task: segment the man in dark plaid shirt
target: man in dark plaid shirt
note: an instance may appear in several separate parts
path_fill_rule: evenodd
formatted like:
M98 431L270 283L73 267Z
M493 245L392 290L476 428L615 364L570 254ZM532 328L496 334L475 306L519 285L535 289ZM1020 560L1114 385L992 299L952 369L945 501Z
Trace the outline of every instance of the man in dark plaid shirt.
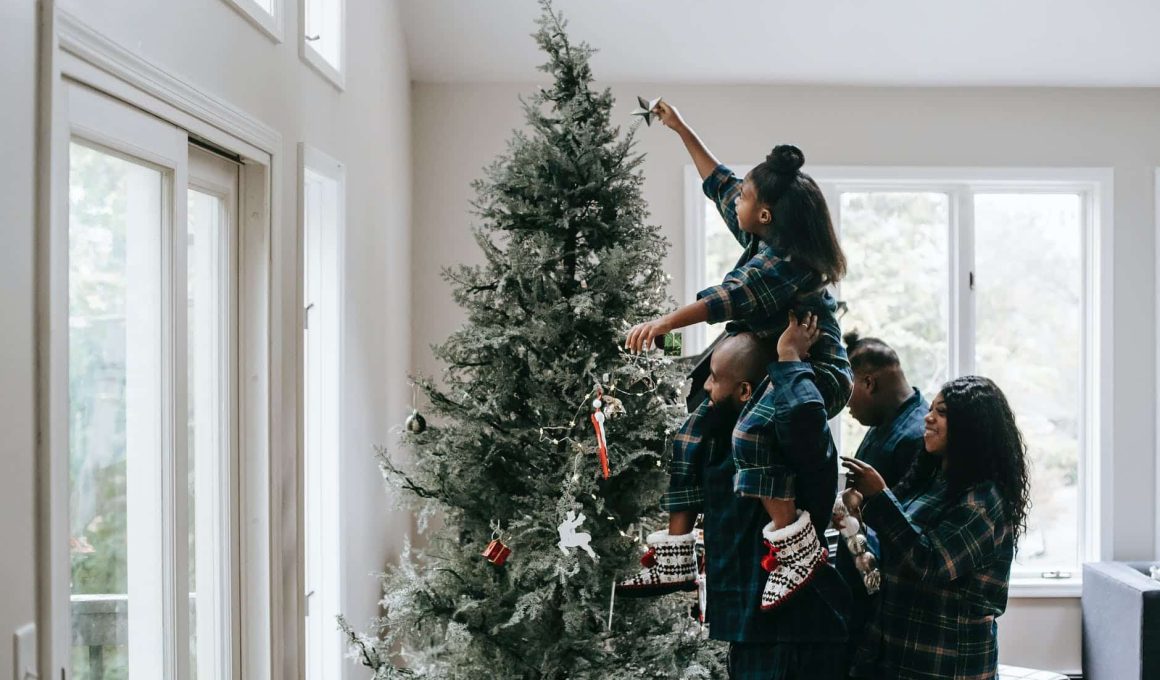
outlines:
M846 619L850 593L830 565L820 566L812 582L775 612L761 612L760 597L768 575L760 563L766 551L761 532L769 517L758 498L739 496L735 489L738 472L734 463L734 427L745 420L752 426L763 420L768 436L741 446L764 446L763 456L776 460L785 457L800 459L796 477L798 506L811 512L819 537L824 530L837 482L837 457L828 427L826 412L809 363L785 360L769 365L766 373L756 343L749 334L728 338L713 355L711 376L706 386L711 395L730 394L733 381L749 379L759 384L744 406L734 399L717 397L704 410L698 409L682 429L698 431L697 445L702 446L703 504L706 551L707 602L706 617L711 638L730 642L730 676L736 678L760 680L797 678L823 680L845 677L842 649L847 636ZM748 471L746 484L759 480L759 471ZM759 401L772 405L772 409L754 408ZM679 436L674 447L687 446Z
M846 347L854 373L854 386L849 405L849 414L868 429L854 456L879 471L888 487L896 486L911 467L917 454L923 448L924 419L930 407L917 388L912 387L903 370L896 351L877 337L861 338L854 332L846 334ZM869 594L846 541L839 540L835 565L851 589L852 599L849 652L852 658L877 598ZM867 527L866 534L869 551L880 561L881 554L877 538L873 530Z

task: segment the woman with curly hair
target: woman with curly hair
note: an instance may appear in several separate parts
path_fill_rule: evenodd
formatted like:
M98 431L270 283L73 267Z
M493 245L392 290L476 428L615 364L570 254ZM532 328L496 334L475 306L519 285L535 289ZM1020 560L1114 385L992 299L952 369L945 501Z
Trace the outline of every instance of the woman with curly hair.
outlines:
M924 448L903 480L891 490L873 467L852 458L843 461L854 489L854 503L861 506L862 520L877 532L882 548L880 567L882 582L879 610L855 659L851 676L902 680L934 678L986 680L997 676L997 618L1005 611L1011 567L1018 537L1025 530L1029 501L1029 488L1024 441L1002 390L986 377L968 376L947 382L933 401L925 419Z

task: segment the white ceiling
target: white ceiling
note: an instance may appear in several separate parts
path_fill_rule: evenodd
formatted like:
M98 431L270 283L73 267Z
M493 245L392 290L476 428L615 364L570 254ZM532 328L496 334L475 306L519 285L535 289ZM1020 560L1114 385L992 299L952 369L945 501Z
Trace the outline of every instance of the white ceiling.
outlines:
M597 78L603 82L802 83L932 85L1160 86L1160 0L714 0L556 0L556 7L569 20L571 34L601 50L592 63ZM413 80L425 82L534 82L544 78L535 68L543 60L530 36L539 10L535 0L400 0Z

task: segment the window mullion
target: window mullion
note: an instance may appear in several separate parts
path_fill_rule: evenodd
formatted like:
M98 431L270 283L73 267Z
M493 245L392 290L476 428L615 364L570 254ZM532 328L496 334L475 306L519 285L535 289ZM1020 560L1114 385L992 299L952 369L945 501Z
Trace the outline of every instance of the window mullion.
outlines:
M962 185L950 190L953 212L950 222L950 241L953 245L950 251L951 262L949 267L951 304L950 363L948 377L953 377L970 374L975 371L975 347L976 311L974 290L975 244L973 193L968 186Z
M838 241L842 244L841 213L841 193L836 184L822 181L819 185L831 214L831 219ZM842 422L843 414L839 414L830 420L830 428L835 445L838 451L845 455L852 455L853 452L848 452L843 449L843 431ZM842 283L840 280L835 286L834 294L837 300L844 301L842 294ZM844 480L839 480L840 487Z
M163 481L164 553L163 560L166 631L164 638L167 671L174 680L188 680L190 667L189 648L189 512L188 464L190 444L188 434L189 407L188 392L188 240L187 235L188 159L186 155L175 169L170 194L171 206L168 213L172 221L163 234L164 251L167 255L163 279L166 291L163 314L166 337L162 377L164 383L163 394L167 402L163 414L166 446L162 466Z

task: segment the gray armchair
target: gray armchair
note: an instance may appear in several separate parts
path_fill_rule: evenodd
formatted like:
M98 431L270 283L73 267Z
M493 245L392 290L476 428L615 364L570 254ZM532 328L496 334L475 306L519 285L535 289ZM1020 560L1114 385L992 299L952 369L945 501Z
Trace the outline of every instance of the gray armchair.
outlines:
M1160 582L1155 581L1148 575L1149 562L1102 562L1084 565L1082 597L1083 647L1083 677L1087 680L1154 680L1160 678Z

